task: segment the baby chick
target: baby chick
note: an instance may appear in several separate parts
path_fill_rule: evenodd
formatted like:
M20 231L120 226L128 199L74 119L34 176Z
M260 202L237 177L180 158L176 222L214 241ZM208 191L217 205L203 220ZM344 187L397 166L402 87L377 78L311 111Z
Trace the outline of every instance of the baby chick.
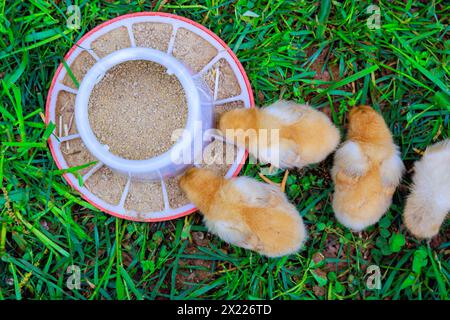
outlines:
M407 199L404 214L404 222L409 231L415 236L419 238L430 238L438 234L440 228L447 215L450 210L450 138L428 147L425 152L421 160L415 163L415 173L413 177L413 186L410 194Z
M322 161L336 148L340 140L340 135L338 130L324 113L306 105L301 105L294 102L281 100L265 108L237 109L226 112L220 117L219 128L225 136L226 140L248 149L250 153L262 162L271 164L280 168L300 168L306 165Z
M335 191L333 201L333 207L337 220L347 227L355 231L359 231L377 222L387 210L391 203L393 193L400 182L404 167L397 147L394 143L390 132L382 116L368 106L361 106L351 110L349 118L348 140L336 151L332 171L332 176L335 186Z
M294 206L289 203L284 193L280 191L278 187L259 182L247 177L238 177L227 180L206 169L189 168L180 180L180 186L191 202L195 204L204 217L204 221L210 232L218 236L228 243L258 252L269 257L276 257L298 252L306 237L306 231L301 217Z

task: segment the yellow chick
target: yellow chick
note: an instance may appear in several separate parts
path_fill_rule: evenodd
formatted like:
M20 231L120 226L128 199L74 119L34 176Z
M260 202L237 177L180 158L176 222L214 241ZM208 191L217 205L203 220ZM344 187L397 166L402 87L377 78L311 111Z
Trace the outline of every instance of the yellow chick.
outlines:
M450 138L428 147L420 161L415 162L415 172L413 178L413 186L410 194L407 199L404 214L404 221L407 228L413 235L419 238L431 238L438 234L440 228L450 210Z
M404 169L398 148L394 143L391 133L382 116L369 106L361 106L351 110L349 118L348 140L342 144L335 154L332 175L335 186L335 190L332 204L337 220L345 226L355 231L360 231L369 226L377 223L390 206L393 193L400 182Z
M180 186L191 202L195 204L204 217L204 222L209 231L229 243L247 249L252 250L269 257L277 257L294 253L298 251L305 240L307 234L301 217L294 206L290 204L285 195L278 187L266 184L247 177L239 177L228 179L218 176L209 169L189 168L180 180Z
M237 109L226 112L220 117L219 128L224 135L226 140L239 146L244 147L255 157L264 163L270 163L274 166L281 168L300 168L309 164L320 162L333 152L339 143L340 139L339 131L325 114L307 105L298 104L294 102L281 100L265 108Z

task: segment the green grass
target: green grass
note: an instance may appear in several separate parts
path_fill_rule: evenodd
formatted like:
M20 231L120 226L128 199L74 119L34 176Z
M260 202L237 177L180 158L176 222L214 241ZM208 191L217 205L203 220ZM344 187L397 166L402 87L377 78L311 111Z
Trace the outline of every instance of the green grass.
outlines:
M71 1L44 0L0 0L0 133L1 137L0 174L2 189L0 196L0 299L154 299L158 298L301 299L449 299L449 234L448 221L438 237L427 243L416 240L408 234L402 222L402 212L411 176L412 165L426 146L450 136L449 64L449 10L444 1L380 1L381 28L373 31L367 27L367 5L360 1L240 1L206 0L195 4L190 1L72 1L81 5L81 30L66 29L66 10ZM268 259L251 252L228 245L207 234L198 214L166 223L144 224L115 219L93 208L68 187L51 157L45 141L53 128L47 129L41 118L52 76L67 51L87 31L110 18L135 11L153 11L157 9L193 19L211 29L230 45L245 67L255 93L256 104L264 105L280 98L312 103L329 114L338 127L345 132L347 110L355 104L371 104L384 115L400 147L408 171L388 213L379 223L359 235L351 233L334 219L330 203L333 187L329 175L331 160L289 174L287 194L306 221L310 236L303 250L295 255L278 259ZM381 290L368 290L366 270L370 265L378 265L382 274ZM69 275L65 272L70 265L79 265L81 272L81 290L69 290L66 285ZM242 175L257 176L259 165L245 165ZM280 182L283 172L276 172L270 179Z

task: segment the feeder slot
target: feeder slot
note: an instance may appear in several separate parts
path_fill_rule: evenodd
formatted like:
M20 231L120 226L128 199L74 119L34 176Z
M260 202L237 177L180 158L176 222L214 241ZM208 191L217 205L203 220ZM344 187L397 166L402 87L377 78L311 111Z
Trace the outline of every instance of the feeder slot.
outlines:
M163 180L161 176L161 185L163 197L164 205L164 211L170 211L171 209L169 201L168 194L166 186L164 179Z
M171 37L168 45L167 54L172 55L172 53L176 37L177 32L179 27L178 24L174 24L172 25L173 27Z
M124 208L125 203L127 196L129 192L129 190L131 183L131 177L128 177L128 179L123 191L120 201L118 205L120 208Z
M82 177L83 183L84 183L96 172L104 165L102 162L99 162L93 167Z
M67 135L62 137L59 137L59 142L61 143L72 140L79 138L80 138L80 134L76 133L78 134Z

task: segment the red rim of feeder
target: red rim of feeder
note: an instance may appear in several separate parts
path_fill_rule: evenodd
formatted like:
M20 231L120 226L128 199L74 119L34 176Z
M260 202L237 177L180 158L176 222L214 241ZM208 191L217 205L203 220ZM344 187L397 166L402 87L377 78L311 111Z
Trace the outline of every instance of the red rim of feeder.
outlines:
M220 44L227 52L236 64L244 81L250 102L250 108L254 108L254 101L253 92L248 78L242 65L234 53L223 40L210 30L198 23L187 18L172 14L160 12L140 12L138 13L126 14L107 21L97 26L88 32L76 42L64 57L66 62L72 54L83 41L98 31L113 23L124 19L143 16L154 16L165 17L180 20L200 29L205 32ZM117 213L107 209L96 203L88 197L72 182L67 173L64 173L63 176L67 183L80 194L83 199L98 209L113 216L127 220L141 222L158 222L171 220L186 216L198 210L197 208L193 208L175 215L161 218L157 218L139 219ZM50 114L49 116L52 95L55 84L60 73L63 67L63 63L60 63L53 77L46 101L45 120L47 126L50 121ZM48 143L53 158L56 164L59 169L64 169L57 156L51 142L51 138L49 138ZM232 175L233 177L238 175L242 168L248 156L248 152L246 150L237 168Z

